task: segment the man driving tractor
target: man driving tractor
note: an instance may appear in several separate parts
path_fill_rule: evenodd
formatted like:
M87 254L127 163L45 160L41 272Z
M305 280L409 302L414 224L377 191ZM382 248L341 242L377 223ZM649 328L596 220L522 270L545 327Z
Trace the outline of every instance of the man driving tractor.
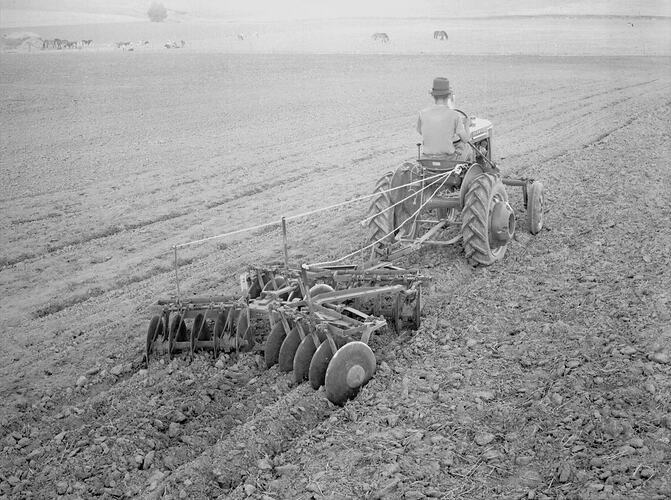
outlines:
M433 80L433 87L430 93L434 97L435 103L420 111L416 130L422 135L423 147L423 157L437 159L449 159L470 162L474 159L473 151L468 143L471 138L465 119L461 114L454 110L454 96L448 78L438 77Z

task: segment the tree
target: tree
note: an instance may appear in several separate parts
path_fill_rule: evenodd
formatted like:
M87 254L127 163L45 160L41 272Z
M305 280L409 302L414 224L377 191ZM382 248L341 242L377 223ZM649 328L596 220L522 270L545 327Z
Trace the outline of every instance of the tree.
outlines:
M147 14L151 22L160 22L164 21L167 17L167 10L162 3L153 2L147 12Z

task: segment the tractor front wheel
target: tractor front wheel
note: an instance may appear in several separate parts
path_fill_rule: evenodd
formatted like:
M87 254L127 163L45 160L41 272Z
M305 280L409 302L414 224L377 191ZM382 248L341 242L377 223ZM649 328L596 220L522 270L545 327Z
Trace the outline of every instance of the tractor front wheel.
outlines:
M489 174L481 174L473 180L466 194L462 217L462 233L463 245L466 256L472 265L490 265L504 257L508 241L513 237L515 227L515 218L508 202L508 196L500 176Z
M527 213L527 217L530 233L534 235L538 233L542 229L544 222L543 218L544 206L543 185L540 181L535 181L528 187Z

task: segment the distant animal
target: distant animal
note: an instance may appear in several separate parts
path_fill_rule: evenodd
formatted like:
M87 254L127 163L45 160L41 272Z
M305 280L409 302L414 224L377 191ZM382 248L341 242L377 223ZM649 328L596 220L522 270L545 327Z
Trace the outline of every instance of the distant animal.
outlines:
M443 40L448 40L448 36L446 32L442 30L438 30L434 31L434 39Z
M180 40L180 42L168 40L164 45L164 47L169 49L172 48L182 48L186 45L184 40Z
M120 48L125 51L125 50L129 50L132 49L132 42L128 41L123 41L125 42L116 42L117 49L118 48Z
M92 44L93 40L81 40L82 47L83 46L89 47Z
M628 24L629 26L634 27L634 23L630 22Z
M388 43L390 40L389 36L386 33L380 32L372 34L372 39L375 41L379 41L383 43Z
M246 38L245 37L244 33L238 33L237 35L237 39L241 41L242 41Z

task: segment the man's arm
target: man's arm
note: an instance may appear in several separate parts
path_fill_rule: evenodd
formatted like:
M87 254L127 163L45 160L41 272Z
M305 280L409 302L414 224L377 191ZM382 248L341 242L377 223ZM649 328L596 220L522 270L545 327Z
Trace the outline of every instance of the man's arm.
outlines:
M466 118L459 116L457 120L457 128L456 132L460 139L465 143L469 142L471 138L470 134L470 130L465 127L465 123Z

